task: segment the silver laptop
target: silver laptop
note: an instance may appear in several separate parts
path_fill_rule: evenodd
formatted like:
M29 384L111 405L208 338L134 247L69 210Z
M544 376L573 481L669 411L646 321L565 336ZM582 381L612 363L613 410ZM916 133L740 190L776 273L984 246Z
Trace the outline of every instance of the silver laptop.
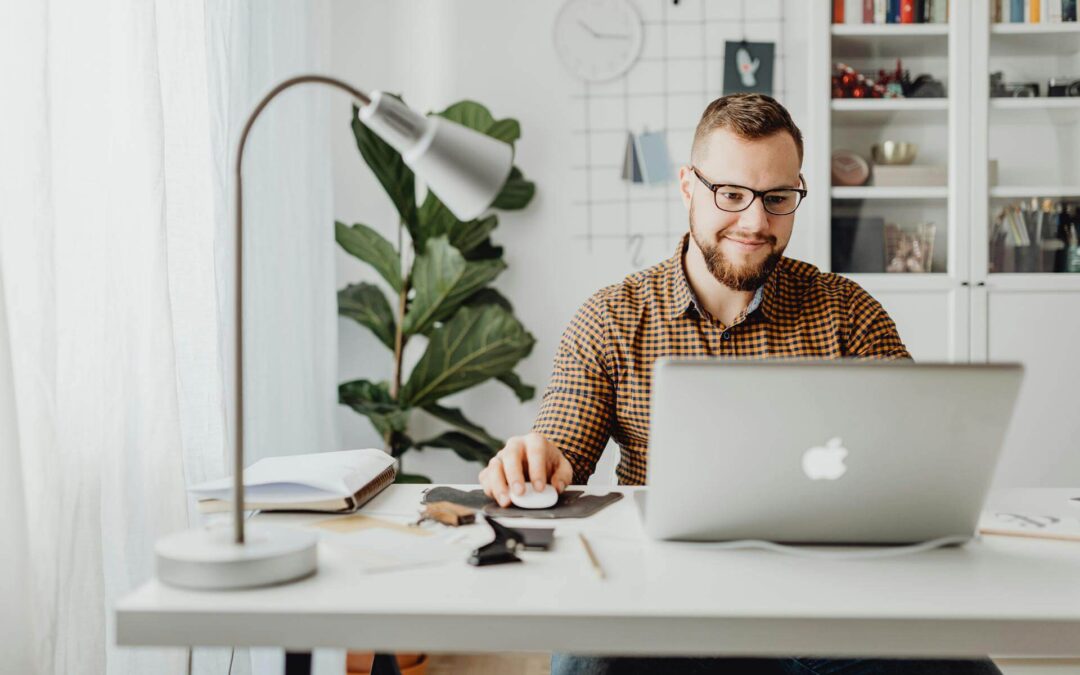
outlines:
M759 539L781 542L874 544L918 542L948 536L973 534L1016 401L1022 377L1022 365L948 365L874 361L738 361L665 358L657 362L653 376L647 498L643 511L645 530L652 538L709 541Z

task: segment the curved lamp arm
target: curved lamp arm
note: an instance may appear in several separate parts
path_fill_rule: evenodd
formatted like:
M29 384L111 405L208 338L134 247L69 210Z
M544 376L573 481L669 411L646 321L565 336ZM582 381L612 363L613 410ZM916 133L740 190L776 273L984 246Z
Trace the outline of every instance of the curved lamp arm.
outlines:
M285 90L302 83L317 83L329 85L345 91L362 104L367 105L372 101L368 95L339 80L319 75L302 75L285 80L265 95L248 117L240 136L235 166L235 234L236 238L235 279L236 288L235 319L236 331L235 390L234 473L234 521L235 543L244 544L244 494L243 485L244 441L243 368L243 235L242 217L243 211L242 166L244 150L249 133L255 121L270 101Z
M373 132L401 154L404 163L419 176L459 220L468 221L477 217L492 204L506 182L512 168L513 150L511 145L437 116L425 117L407 107L400 99L377 92L368 95L337 79L320 75L307 74L285 80L267 93L250 114L240 135L235 168L236 193L235 223L236 245L235 271L236 297L235 309L236 335L234 463L234 527L236 544L244 544L244 501L243 478L244 448L243 363L243 220L242 159L248 135L256 119L269 102L284 90L303 83L325 84L345 91L361 104L360 117Z

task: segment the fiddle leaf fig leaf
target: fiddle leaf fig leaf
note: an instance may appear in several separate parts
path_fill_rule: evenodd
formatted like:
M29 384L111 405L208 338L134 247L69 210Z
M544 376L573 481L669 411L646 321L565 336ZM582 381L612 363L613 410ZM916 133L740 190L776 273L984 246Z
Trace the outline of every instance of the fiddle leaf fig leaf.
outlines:
M436 114L449 120L456 122L474 130L486 133L495 121L489 110L483 104L470 100L464 100L450 106L445 110Z
M401 291L402 281L399 255L391 243L373 229L363 224L355 224L350 227L340 222L335 222L335 234L337 243L349 253L372 266L396 293Z
M450 431L441 434L433 438L418 442L415 446L420 449L428 447L448 448L463 459L486 464L498 451L470 436L456 431Z
M530 353L535 340L513 316L497 304L477 307L464 307L457 311L449 321L431 331L427 347L401 391L401 400L409 405L420 407L432 404L442 398L512 370L518 362Z
M479 306L492 304L498 305L510 313L513 313L513 307L509 300L494 288L488 287L481 289L468 298L465 303L466 306Z
M420 253L426 250L426 243L429 239L440 236L446 236L452 245L468 258L469 252L481 245L498 225L498 218L495 214L465 222L459 221L435 195L429 191L419 211L419 219L423 240L417 248Z
M400 473L396 475L395 483L404 484L429 484L433 482L429 477L418 474Z
M505 444L500 440L492 436L482 427L468 420L460 409L444 407L437 404L431 404L423 407L424 411L439 419L467 432L482 443L497 452Z
M449 318L471 295L491 282L506 266L502 260L467 261L461 253L451 245L446 236L430 239L424 253L416 257L412 273L412 286L415 290L415 295L404 318L403 330L406 335L421 333L426 334L436 322Z
M395 321L392 309L382 291L375 285L365 282L350 285L338 292L338 314L351 318L370 329L382 343L392 350L395 350Z
M524 383L516 373L510 372L497 376L498 380L507 386L513 391L520 402L525 402L532 399L535 395L535 388Z
M384 382L375 383L362 379L339 384L339 402L368 417L380 435L385 436L391 432L404 434L410 417L410 409L400 405L391 398L388 385Z
M511 144L520 138L521 132L520 125L518 121L514 119L507 118L495 122L485 130L485 134Z
M535 193L535 184L525 179L521 171L516 166L511 169L510 174L500 193L496 198L492 205L495 208L507 210L516 210L525 208L532 199Z

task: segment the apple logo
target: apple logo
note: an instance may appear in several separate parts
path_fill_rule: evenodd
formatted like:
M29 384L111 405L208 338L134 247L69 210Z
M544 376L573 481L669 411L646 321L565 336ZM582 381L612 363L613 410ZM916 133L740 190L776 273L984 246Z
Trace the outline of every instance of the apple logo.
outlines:
M847 469L844 460L848 453L847 449L843 447L841 438L835 437L829 440L825 446L812 447L803 453L802 462L802 467L805 474L812 480L836 480L846 473Z

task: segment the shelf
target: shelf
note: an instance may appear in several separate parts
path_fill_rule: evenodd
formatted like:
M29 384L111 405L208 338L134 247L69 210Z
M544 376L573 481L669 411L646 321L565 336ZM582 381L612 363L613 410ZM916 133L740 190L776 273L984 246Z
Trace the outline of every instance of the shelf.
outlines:
M1033 114L1038 113L1045 114L1051 122L1068 124L1080 121L1080 97L1041 97L1021 98L1003 97L989 99L989 109L995 116L1007 118L1011 121L1020 121L1020 118L1029 118L1023 121L1030 122Z
M836 199L858 200L869 199L894 200L936 200L948 198L948 186L929 186L925 187L911 186L896 187L888 186L839 186L831 188L831 198Z
M834 112L879 112L883 111L894 112L917 111L942 111L947 110L948 98L913 98L869 99L843 98L845 99L831 99L831 107Z
M945 113L948 108L948 98L902 98L898 99L832 99L830 104L833 124L854 125L875 125L899 119L906 120L930 118L943 124L947 122Z
M1041 23L1037 24L1021 23L995 23L991 25L991 35L1049 35L1072 34L1080 34L1080 23L1074 22L1062 22L1060 23Z
M914 36L948 36L949 27L948 23L932 23L928 24L831 24L831 33L835 36L881 37L899 38Z
M1035 197L1080 197L1080 185L1031 186L1016 186L1015 185L991 187L990 196L996 199L1009 199Z
M832 41L832 54L835 59L882 58L909 57L914 55L945 57L948 51L949 24L836 24L831 27Z
M1012 97L990 98L990 107L994 110L1058 110L1067 109L1080 110L1080 97Z

